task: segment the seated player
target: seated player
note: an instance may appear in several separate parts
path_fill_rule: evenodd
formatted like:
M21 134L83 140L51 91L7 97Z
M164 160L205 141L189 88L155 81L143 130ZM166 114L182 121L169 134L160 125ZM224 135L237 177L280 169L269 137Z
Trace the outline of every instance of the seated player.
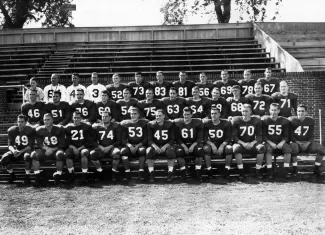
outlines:
M131 119L130 115L132 106L133 107L136 107L138 102L138 100L134 98L131 98L131 94L132 92L130 88L125 88L123 91L123 99L118 100L117 102L117 106L120 111L118 119L120 121L124 120Z
M211 108L210 110L214 107L218 108L220 112L220 118L228 118L228 111L229 109L227 101L222 97L220 96L220 92L219 88L215 87L212 90L211 95L212 93L212 97L210 101L211 103ZM209 118L211 118L211 116L209 113Z
M235 143L233 146L233 152L235 156L240 175L239 179L242 180L245 178L243 167L243 161L242 163L243 154L247 154L256 155L256 174L257 178L261 179L262 177L260 173L261 166L264 158L265 147L262 143L262 123L259 117L251 116L252 111L252 107L248 104L243 104L242 117L234 117L232 121L232 132L233 140Z
M64 161L64 156L65 140L65 136L64 129L59 126L53 125L53 116L49 113L45 113L43 119L45 124L36 128L36 139L37 147L35 151L33 151L31 155L33 168L35 175L35 186L40 186L46 181L46 177L42 174L41 176L40 163L46 160L56 160L56 167L57 171L53 175L56 184L60 184Z
M303 105L304 104L299 104L297 108L297 116L289 117L291 134L291 140L292 156L293 174L296 175L298 174L297 167L297 155L302 152L311 153L311 154L316 153L314 173L317 176L321 176L320 167L325 154L325 147L318 143L314 141L314 130L315 120L311 117L306 116L307 114L307 106Z
M80 84L79 83L80 80L79 75L78 73L73 73L71 79L73 84L68 87L67 88L67 102L70 104L74 103L77 99L77 91L79 90L83 90L85 97L88 97L87 92L87 91L86 87Z
M39 87L37 87L37 82L35 77L32 77L30 80L30 87L25 93L24 98L25 102L29 102L30 100L29 101L29 96L30 90L36 90L37 92L37 96L36 100L39 101L43 101L44 95L44 94L43 90Z
M200 118L202 119L208 116L210 107L211 107L210 99L209 99L205 97L200 97L200 91L198 86L194 86L192 89L192 93L193 97L186 98L186 106L190 107L192 109L193 113L193 118Z
M249 104L249 100L247 98L243 97L241 97L241 93L240 86L238 85L234 85L232 88L233 97L228 97L227 100L228 105L229 109L228 114L228 120L230 120L230 121L236 116L241 116L242 114L242 108L244 104Z
M140 72L136 72L135 75L135 81L133 82L128 83L128 87L130 87L133 92L132 93L132 97L138 99L138 100L142 100L145 99L145 93L148 88L152 88L152 85L148 82L143 80L142 74Z
M252 113L255 115L261 116L268 115L270 103L272 102L272 98L270 96L263 94L262 95L263 88L261 83L260 82L256 82L254 86L254 88L255 94L250 94L246 95L252 106L253 110Z
M98 82L99 78L98 79L98 74L95 72L94 71L91 75L91 82L93 83L86 88L87 99L91 101L96 102L100 101L101 97L101 93L104 91L106 91L106 87Z
M176 126L175 131L177 147L176 152L177 160L181 171L182 179L185 179L186 175L186 170L184 157L192 154L195 158L195 165L197 180L202 181L201 171L202 163L204 155L203 144L203 122L199 119L192 119L193 111L188 107L183 108L183 118L175 119L174 122Z
M209 97L211 96L211 92L214 86L213 85L213 84L207 82L207 78L206 73L202 72L201 72L199 76L200 80L200 82L196 83L196 86L199 87L199 96L208 98Z
M278 115L280 111L278 103L272 103L270 106L270 116L264 116L262 119L263 136L263 140L265 143L266 150L265 157L269 178L273 178L272 175L272 153L278 153L283 154L284 158L284 170L286 179L291 178L288 171L289 165L291 161L291 156L292 150L289 144L289 121L285 118Z
M238 82L232 79L229 79L229 75L227 70L223 70L221 73L221 80L219 80L213 83L215 88L216 87L219 88L220 92L221 92L221 96L226 99L233 96L233 94L232 90L233 86L238 85Z
M83 90L81 89L79 90L77 90L77 99L71 106L71 112L73 112L77 111L81 113L82 122L88 123L90 125L96 121L96 113L95 104L91 101L84 99L85 95Z
M166 97L168 97L170 87L172 86L172 83L169 82L164 80L164 75L162 71L158 71L156 74L156 79L158 80L151 83L153 87L154 91L154 96L156 99L160 99Z
M27 125L27 118L23 115L19 115L17 119L17 126L13 126L8 129L8 147L9 151L3 154L0 160L1 165L5 167L10 175L9 183L13 183L16 179L16 175L15 174L11 163L17 159L24 160L25 162L25 168L26 176L25 174L24 184L30 184L31 157L31 153L35 139L35 129Z
M280 92L277 92L272 94L273 102L278 103L280 106L280 111L279 115L286 117L294 116L297 111L297 98L298 98L296 94L289 92L288 91L288 85L286 81L281 81L280 84Z
M279 83L280 83L279 79L275 78L272 77L272 69L270 68L266 68L265 73L264 72L265 76L264 78L260 78L256 81L261 83L263 88L263 94L269 95L270 96L274 93L279 91Z
M43 117L44 113L44 103L36 100L37 95L37 91L35 90L31 90L29 94L29 96L30 102L25 103L21 106L21 110L22 114L26 116L28 120L28 124L29 124L34 128L38 127L42 122Z
M81 159L82 176L81 181L85 183L88 181L87 173L88 171L88 163L90 151L90 148L92 148L92 143L91 139L92 133L92 127L88 124L81 122L82 116L80 112L76 111L73 114L73 123L69 123L68 125L64 127L66 138L66 144L67 148L64 154L68 171L69 171L69 175L68 180L70 183L74 181L74 166L73 164L74 160Z
M220 119L220 110L215 107L211 109L211 119L207 119L203 120L204 126L204 131L203 140L205 144L203 147L205 154L205 162L207 167L208 173L209 178L212 178L211 157L212 154L216 156L217 159L226 158L225 172L224 174L225 178L229 178L229 172L231 164L232 158L232 146L230 145L231 139L231 123L224 119Z
M102 111L102 122L93 124L94 136L93 138L95 142L93 147L95 147L90 153L90 159L96 169L96 177L98 180L102 179L103 171L100 164L99 160L104 157L113 158L112 164L113 172L118 172L118 168L120 161L120 156L121 136L121 126L117 123L111 122L112 117L111 113L107 111ZM115 173L111 179L116 180L115 175Z
M60 84L59 83L59 75L57 74L52 74L51 79L51 84L47 85L44 89L44 102L51 102L53 101L53 97L54 91L60 91L61 93L61 101L67 101L66 95L67 91L66 92L66 87Z
M137 107L139 108L141 115L141 117L143 117L149 120L154 120L155 118L155 111L159 109L163 109L164 107L160 100L156 99L154 99L154 92L153 88L147 88L146 93L146 99L138 102Z
M178 97L177 90L175 87L171 87L169 91L169 97L166 97L162 99L162 102L164 106L166 115L169 119L173 120L177 118L181 118L182 116L182 111L186 104L186 100L184 98L180 97Z
M60 91L54 91L53 98L53 102L49 102L44 105L45 112L47 113L51 113L53 117L53 123L56 125L60 125L64 126L68 124L70 120L71 115L70 111L70 107L69 103L65 101L61 101L61 95Z
M144 181L145 179L144 169L145 165L146 148L148 139L147 126L148 120L144 119L139 119L140 115L139 109L135 107L131 107L131 119L122 121L120 124L122 127L122 144L121 155L126 174L129 175L130 169L129 157L131 157L139 160L139 177L141 181ZM113 168L113 174L117 174Z
M156 120L149 122L147 126L148 130L148 147L146 151L146 155L148 167L150 175L150 182L155 182L154 167L154 163L157 158L167 159L168 171L167 182L172 182L172 177L176 155L175 149L173 145L175 144L175 140L174 123L171 121L165 119L165 115L163 109L159 109L155 112Z
M106 88L110 95L110 99L114 100L116 102L121 99L123 99L123 92L125 88L128 88L128 86L120 82L121 80L120 75L116 73L112 75L112 78L113 84L110 84L106 86ZM131 89L131 94L133 94L132 91Z
M104 111L112 113L111 114L111 118L113 118L109 121L115 122L117 120L119 111L115 102L115 101L109 99L109 96L107 91L106 90L101 93L101 101L95 103L96 114L96 118L97 122L101 122L102 120L102 114Z
M251 75L251 70L247 69L243 72L244 79L239 80L238 82L241 87L241 96L244 97L249 94L253 94L254 92L254 86L257 80L251 79L252 73Z
M177 93L179 97L181 97L186 98L191 96L191 93L192 89L195 85L195 83L191 81L187 80L187 76L186 72L182 71L180 72L179 73L179 81L175 81L173 84L173 88L174 86L177 90Z

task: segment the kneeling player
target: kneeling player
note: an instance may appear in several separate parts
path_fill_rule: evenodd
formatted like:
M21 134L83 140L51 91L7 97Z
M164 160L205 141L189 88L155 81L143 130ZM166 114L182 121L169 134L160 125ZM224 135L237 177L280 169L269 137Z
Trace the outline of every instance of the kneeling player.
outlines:
M280 111L279 104L273 102L270 106L270 116L266 116L262 118L263 134L263 140L265 143L266 150L265 157L266 163L267 165L269 178L272 178L272 154L277 152L283 154L284 158L284 166L285 178L290 178L290 175L288 173L288 168L291 160L291 156L292 150L288 143L289 137L289 121L285 118L278 115Z
M119 146L121 145L121 126L117 123L111 122L112 116L110 112L104 111L102 114L102 123L98 123L93 124L95 145L96 148L90 152L90 160L94 165L97 171L97 178L99 181L102 177L102 169L100 164L99 159L103 157L108 157L113 159L112 165L113 172L117 172L120 161L120 150ZM113 174L112 178L115 182L115 174Z
M148 147L146 152L148 167L150 175L150 182L154 182L155 178L154 173L154 163L155 159L160 158L168 158L168 174L167 181L170 182L172 181L172 175L175 161L176 157L175 149L172 145L174 144L175 140L174 126L173 122L169 121L170 120L165 120L165 115L162 109L160 109L155 112L156 120L148 122Z
M62 173L64 161L64 153L63 149L65 146L65 136L63 128L59 126L53 125L53 117L51 113L46 113L43 118L44 124L43 126L39 126L36 130L36 140L38 147L35 151L33 151L31 155L34 173L35 173L35 186L40 186L41 182L45 178L41 177L40 164L41 161L50 160L56 160L56 164L57 172L55 172L53 176L56 183L60 183L60 177Z
M27 121L27 117L23 115L19 115L17 119L17 126L10 127L8 130L8 146L9 151L4 154L3 155L0 160L1 165L5 167L10 175L9 182L10 184L16 179L11 162L17 159L23 159L25 162L25 167L26 175L24 180L24 184L29 184L30 180L31 160L31 150L33 146L35 139L35 131L31 126L26 125Z
M227 120L219 118L221 114L219 109L214 106L211 110L211 119L207 119L203 121L204 125L204 135L203 140L205 144L203 148L205 153L205 162L207 167L208 173L209 178L212 178L211 161L211 156L212 154L216 155L216 158L220 159L226 157L225 178L229 178L229 172L232 159L232 146L228 145L231 140L231 123Z
M122 127L122 145L124 146L121 150L122 161L125 169L126 176L130 175L130 168L129 157L131 157L139 159L139 177L141 181L145 180L144 168L145 164L146 148L148 138L147 137L148 133L147 132L147 126L148 120L144 119L139 119L140 115L140 112L138 108L132 107L131 110L131 120L125 120L120 123ZM113 168L113 174L116 173Z
M311 153L316 153L317 155L315 161L314 174L319 177L321 173L319 168L324 157L325 153L325 147L314 141L314 128L315 122L313 118L306 116L307 112L307 106L300 104L297 109L297 116L291 117L289 119L291 127L291 136L292 160L293 170L294 170L293 174L297 176L297 155L302 152Z
M88 180L87 178L88 166L89 150L92 146L91 138L92 130L91 126L86 123L82 122L82 117L81 112L75 111L72 116L73 122L65 126L66 142L67 148L64 154L65 156L66 163L69 173L69 181L70 183L74 181L74 170L73 161L81 158L82 175L81 182L87 182Z
M252 107L248 104L244 104L242 111L242 117L235 117L232 121L233 125L232 130L233 135L233 139L235 143L233 146L233 152L235 156L240 174L239 180L244 180L244 173L242 159L243 158L242 154L251 154L256 155L256 174L257 178L261 179L260 171L263 160L264 159L265 147L262 143L262 124L261 120L257 117L251 115L252 111Z

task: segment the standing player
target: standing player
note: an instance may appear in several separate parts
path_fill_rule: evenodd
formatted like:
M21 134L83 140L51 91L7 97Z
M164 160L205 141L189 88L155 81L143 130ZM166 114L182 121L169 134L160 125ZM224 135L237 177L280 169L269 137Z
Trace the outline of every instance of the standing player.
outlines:
M109 99L108 93L105 89L101 94L101 101L95 103L95 107L96 111L97 122L101 122L102 120L102 114L105 110L105 112L110 112L111 114L111 118L113 118L109 121L115 122L117 120L119 111L115 102L115 101Z
M82 121L87 123L90 125L94 122L96 121L96 113L95 104L91 101L84 99L85 93L84 95L84 90L80 89L81 90L77 90L77 99L71 106L71 112L73 112L77 111L81 113L82 117Z
M273 93L272 95L273 101L279 104L280 106L280 111L279 115L286 117L294 116L297 111L297 95L288 91L288 85L286 81L281 81L280 84L280 92Z
M77 91L79 90L83 90L86 98L87 96L87 90L84 85L79 84L80 78L78 73L73 73L71 79L73 83L73 84L67 88L67 100L69 103L70 104L74 103L77 99Z
M36 101L37 95L37 91L35 90L31 90L29 94L29 98L30 102L25 103L21 106L21 110L22 114L26 116L28 120L28 123L34 127L35 128L39 126L42 122L42 120L44 113L44 104L45 103Z
M224 174L225 178L229 178L229 172L231 164L232 158L232 146L228 144L231 142L231 123L224 119L220 119L220 110L214 106L211 110L211 119L206 119L203 121L204 125L204 133L203 140L205 144L203 148L205 153L205 162L208 170L208 174L209 178L212 178L211 161L211 154L215 155L217 159L226 158L225 172Z
M229 109L227 101L222 97L220 96L220 92L219 88L215 87L212 90L212 98L210 102L211 102L211 108L216 107L220 112L221 113L220 118L226 118L228 117L228 113ZM211 118L211 115L208 116Z
M180 97L178 97L177 90L175 87L171 87L169 91L169 97L166 97L162 99L162 102L165 107L165 112L168 118L172 120L176 119L177 118L181 118L182 116L182 111L186 104L186 100L184 98Z
M98 74L95 72L94 71L91 75L91 78L92 84L87 87L86 92L86 93L88 96L87 98L91 101L96 102L100 101L101 93L106 90L106 87L98 82L99 78L98 79Z
M261 120L257 117L251 115L252 111L252 107L248 104L243 104L242 117L234 117L232 121L233 125L232 130L233 135L233 139L235 143L233 146L233 152L235 156L238 167L240 174L239 180L243 180L244 178L243 161L242 163L243 154L249 154L256 155L256 174L257 178L261 179L260 171L263 160L264 159L265 147L262 143L262 124Z
M168 120L164 120L165 118L164 111L161 109L159 109L155 112L156 120L149 122L147 126L148 128L148 147L146 151L147 162L150 175L150 182L154 182L155 178L154 173L154 165L155 159L160 158L167 158L168 168L168 172L167 181L170 182L172 181L172 177L176 155L175 149L173 146L175 142L175 137L174 126L173 122Z
M205 97L200 97L200 91L198 86L194 86L192 89L192 93L193 97L186 98L186 106L190 107L192 109L193 113L193 118L200 118L202 119L208 116L209 112L209 109L211 105L210 99L209 99Z
M42 176L41 177L40 162L47 160L56 160L56 165L57 171L53 174L56 184L60 184L64 161L64 157L65 137L64 129L59 126L53 125L53 118L51 113L45 113L43 119L45 124L36 128L36 137L37 147L35 151L33 151L31 155L33 168L35 175L35 186L40 186L42 181L43 183L46 177Z
M102 157L108 157L113 159L112 164L113 172L118 172L118 168L120 161L120 155L121 137L121 126L117 123L110 122L112 117L111 113L107 111L102 111L102 122L93 124L94 136L95 143L94 145L95 149L91 150L90 155L90 159L94 166L95 166L98 180L102 178L102 171L101 165L99 161ZM114 175L112 177L113 180L115 180Z
M152 81L152 85L154 90L154 95L156 99L160 99L164 97L168 97L170 87L172 86L172 83L169 82L164 80L164 75L162 71L158 71L156 74L157 81L153 82Z
M29 96L30 90L36 90L37 92L37 96L36 100L39 101L43 101L44 95L44 94L43 90L39 87L37 87L37 82L35 77L32 77L30 80L30 88L25 92L24 99L27 103L27 100L29 103L30 99L29 101Z
M176 154L178 162L182 175L182 179L185 179L185 173L186 171L184 157L187 155L193 154L195 158L195 166L197 178L201 181L202 179L201 175L201 171L202 163L204 155L203 144L203 122L199 119L192 119L193 111L188 107L183 108L183 118L181 118L174 120L176 127L175 131L176 137L176 142L178 146L176 150Z
M81 159L82 175L81 182L87 182L88 178L87 176L88 168L88 161L90 149L92 146L91 136L92 134L92 127L85 123L81 122L82 116L80 112L76 111L73 114L73 122L65 126L66 144L67 148L64 154L65 156L67 168L69 172L69 182L74 182L74 168L73 163L74 159Z
M221 93L221 96L227 99L227 98L232 96L232 87L239 84L234 80L230 79L228 79L229 75L227 70L223 70L221 73L221 81L217 81L213 83L215 87L218 87Z
M66 87L60 84L59 83L59 75L55 74L52 74L51 79L51 84L46 86L44 89L44 102L51 102L53 101L53 97L54 91L60 91L61 93L61 100L63 101L67 101L66 95L67 91L66 92Z
M131 120L125 120L120 123L122 127L122 146L121 152L122 160L125 170L126 174L128 175L130 171L129 157L135 158L139 160L139 177L142 182L145 178L144 172L146 149L148 139L147 126L148 120L144 119L139 119L140 115L140 112L138 108L132 107L131 110ZM114 170L113 168L113 174L118 174Z
M27 118L23 115L19 115L17 119L17 126L13 126L8 129L8 147L9 151L3 154L0 160L1 165L5 167L10 175L9 184L16 180L16 176L14 173L13 168L11 163L17 159L23 159L25 162L25 168L26 176L25 174L24 184L30 184L31 156L31 151L33 147L35 140L35 130L31 127L27 125Z
M131 113L130 107L136 107L138 102L138 100L134 98L131 98L131 96L132 92L130 88L125 88L123 91L123 99L118 100L117 103L118 109L120 109L120 114L118 120L120 121L124 120L131 119L130 113Z
M112 77L113 84L110 84L106 86L107 91L109 92L110 98L116 102L121 99L123 99L123 91L126 87L127 89L127 85L120 83L121 79L119 74L115 73ZM132 95L132 92L131 93Z
M250 94L246 95L252 106L253 109L252 114L260 116L267 115L269 110L270 104L272 100L273 99L269 96L264 94L262 94L263 88L261 83L260 82L256 82L258 83L255 83L254 88L255 94Z
M196 83L196 87L197 85L199 88L199 95L202 97L206 97L206 98L210 97L212 89L213 89L213 84L209 83L207 83L207 78L206 73L202 72L201 72L199 76L200 80L200 82Z
M266 68L265 73L265 78L261 78L257 80L257 81L261 83L263 87L263 94L269 95L270 96L274 93L279 91L279 79L275 78L272 78L272 69L270 68Z
M244 104L249 104L249 100L247 98L243 97L241 97L241 93L240 86L238 85L234 85L232 88L233 97L228 97L227 100L228 105L229 109L228 116L228 120L232 120L233 117L242 115L242 109Z
M298 171L297 170L297 155L302 152L311 153L316 153L317 155L315 160L315 164L314 173L316 176L320 176L321 172L320 171L320 167L325 154L325 147L314 141L314 129L315 121L313 118L306 116L307 112L307 106L303 105L304 104L299 104L297 108L297 116L289 117L290 124L291 128L291 141L292 155L293 175L297 175Z
M154 92L153 88L148 88L146 91L146 98L145 100L141 100L137 105L137 106L139 109L142 117L143 117L149 120L154 120L155 118L155 114L156 110L161 109L163 109L163 105L160 101L160 100L152 98L154 97Z
M277 152L278 153L283 154L284 158L284 166L285 178L290 178L288 171L289 165L291 161L291 156L292 150L288 143L289 143L289 122L286 118L279 116L279 105L276 103L272 103L270 106L270 116L266 116L262 118L263 138L265 145L266 149L265 158L267 166L269 178L273 178L272 175L272 154Z
M174 86L177 90L177 93L179 97L181 97L186 98L191 96L191 93L192 89L195 85L195 83L187 80L187 76L186 72L183 71L179 73L179 81L175 81L173 84L173 88Z
M127 85L133 90L132 95L132 97L138 99L138 100L142 100L145 99L145 93L148 88L152 88L152 85L148 82L143 80L142 74L140 72L136 72L138 73L135 73L135 82L131 82Z
M243 77L244 75L244 79L239 80L238 82L241 87L241 95L244 97L249 94L253 94L254 92L254 86L257 80L251 79L252 73L251 75L251 70L247 69L248 70L244 70Z
M53 102L49 102L45 104L44 108L46 113L51 113L53 117L53 123L56 125L60 125L64 126L68 124L71 118L70 107L69 103L65 101L61 101L61 95L60 91L54 91L53 100Z

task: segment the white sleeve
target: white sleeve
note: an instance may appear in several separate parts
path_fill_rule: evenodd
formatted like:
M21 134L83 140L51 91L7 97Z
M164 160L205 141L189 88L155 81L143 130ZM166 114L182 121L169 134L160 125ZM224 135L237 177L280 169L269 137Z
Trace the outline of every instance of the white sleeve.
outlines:
M67 90L62 84L60 89L61 93L61 101L67 101Z
M40 101L43 101L44 97L44 93L42 89L40 88L38 88L38 90Z
M44 102L49 102L48 97L48 92L49 88L47 85L44 89Z

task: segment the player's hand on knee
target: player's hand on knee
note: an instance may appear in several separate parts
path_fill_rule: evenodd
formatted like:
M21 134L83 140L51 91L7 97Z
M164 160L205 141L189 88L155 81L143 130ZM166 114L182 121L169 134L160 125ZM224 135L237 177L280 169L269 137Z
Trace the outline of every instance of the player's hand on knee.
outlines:
M219 152L217 152L219 156L223 155L224 145L220 145L222 146L219 146L218 151Z
M188 150L189 153L193 153L194 149L195 146L193 145L192 144Z

